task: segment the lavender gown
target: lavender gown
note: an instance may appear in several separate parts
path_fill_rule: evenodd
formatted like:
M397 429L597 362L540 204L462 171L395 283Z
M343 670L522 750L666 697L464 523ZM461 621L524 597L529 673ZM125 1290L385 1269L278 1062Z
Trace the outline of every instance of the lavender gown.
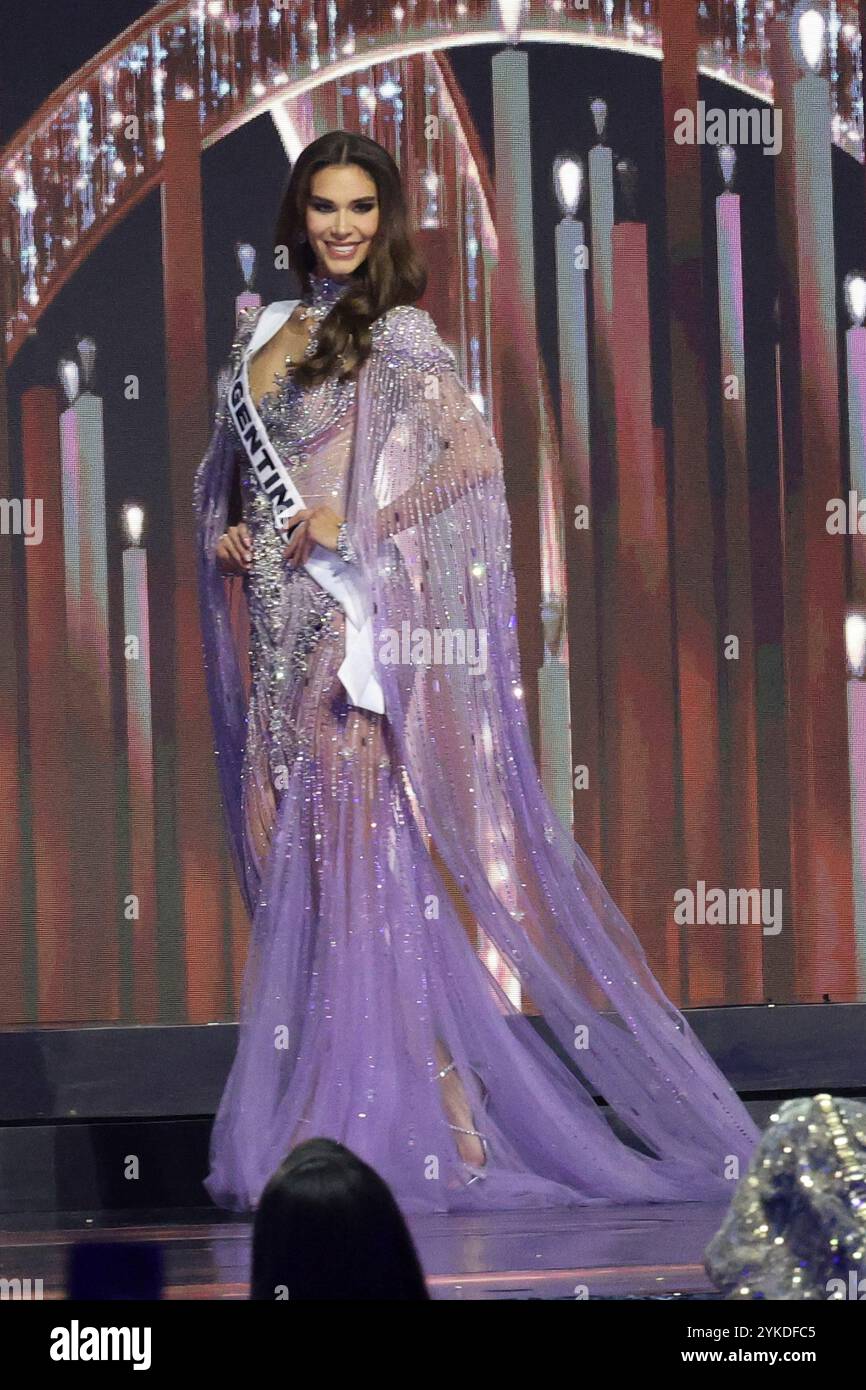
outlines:
M401 306L373 324L373 352L356 380L299 390L290 378L260 403L261 418L309 507L326 503L349 521L349 536L370 587L386 715L350 706L337 674L344 652L343 610L304 572L288 567L265 500L223 405L196 480L201 622L224 812L235 866L252 922L236 1057L214 1124L207 1189L218 1206L253 1209L267 1180L294 1144L316 1134L340 1140L380 1171L407 1212L688 1199L726 1200L758 1137L749 1115L648 969L641 945L546 799L536 772L520 699L509 528L499 451L427 313ZM254 561L243 586L249 611L251 690L247 698L226 589L213 561L237 468ZM463 662L409 660L400 633L485 632L489 654L486 672ZM442 1100L442 1057L451 1058L487 1150L483 1166L466 1163ZM478 955L479 933L545 1020L547 1042ZM255 326L255 312L240 327L231 358L236 370ZM606 1099L632 1139L617 1138L592 1093ZM341 292L334 282L313 280L317 303ZM580 1072L578 1078L550 1044L554 1039Z

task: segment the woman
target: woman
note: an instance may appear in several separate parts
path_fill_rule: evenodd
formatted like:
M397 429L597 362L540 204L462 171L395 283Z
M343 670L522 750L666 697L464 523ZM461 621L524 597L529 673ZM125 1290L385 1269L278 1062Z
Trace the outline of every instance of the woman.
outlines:
M390 1191L378 1174L340 1144L328 1139L311 1139L298 1146L268 1182L256 1210L253 1232L251 1298L270 1301L343 1300L427 1300L429 1296L418 1256L406 1223Z
M398 170L383 148L363 137L336 131L305 148L292 171L276 229L304 292L246 318L233 349L233 375L196 480L203 637L222 793L237 869L253 924L242 999L239 1048L214 1126L208 1191L224 1207L249 1209L292 1144L325 1134L349 1146L383 1175L406 1211L726 1197L758 1134L739 1100L652 977L639 942L547 801L537 775L521 703L509 524L499 450L427 312L415 307L426 278L410 238ZM548 1042L483 965L460 917L477 925L546 1022ZM243 645L234 637L224 574L240 575L249 613L251 690L246 692ZM230 500L238 486L244 520L228 525ZM606 1099L620 1123L617 1137L592 1094Z

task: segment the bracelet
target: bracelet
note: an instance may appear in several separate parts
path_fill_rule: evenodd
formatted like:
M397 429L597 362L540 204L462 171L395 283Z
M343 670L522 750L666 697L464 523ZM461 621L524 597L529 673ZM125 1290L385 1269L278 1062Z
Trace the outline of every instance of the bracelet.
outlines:
M357 554L348 536L348 526L346 521L343 521L338 530L336 548L336 552L341 560L347 563L352 563L357 561Z

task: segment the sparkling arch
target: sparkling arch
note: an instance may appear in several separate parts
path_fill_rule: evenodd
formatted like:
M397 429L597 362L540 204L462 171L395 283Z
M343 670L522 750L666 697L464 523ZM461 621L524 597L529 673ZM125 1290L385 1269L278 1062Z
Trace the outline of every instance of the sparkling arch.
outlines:
M111 43L56 91L2 153L0 221L6 275L7 355L10 360L51 299L103 236L162 180L165 104L172 98L196 103L203 149L270 108L292 154L293 129L286 102L336 78L423 52L441 53L451 47L512 40L593 45L661 60L659 0L590 0L579 9L563 0L366 0L272 0L197 0L183 4L166 0ZM793 11L793 0L747 0L711 7L699 0L700 69L755 96L772 97L766 28L769 15ZM856 5L830 0L826 62L832 89L834 141L862 160L864 156L861 40ZM375 101L393 102L394 154L400 159L401 110L385 88Z

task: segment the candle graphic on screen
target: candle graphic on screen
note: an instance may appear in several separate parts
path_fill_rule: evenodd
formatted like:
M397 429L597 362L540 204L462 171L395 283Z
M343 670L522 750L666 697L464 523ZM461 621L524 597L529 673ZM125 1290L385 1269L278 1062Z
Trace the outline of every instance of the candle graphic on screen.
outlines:
M557 712L557 704L570 709L573 735L571 745L556 749L569 774L566 792L568 813L558 806L564 824L577 827L577 839L596 863L600 848L599 801L600 786L598 692L597 686L593 500L592 496L587 308L587 281L589 257L584 224L577 216L584 190L584 168L580 160L564 154L553 162L554 187L562 216L555 227L555 245L563 484L565 503L565 559L567 567L568 616L564 648L555 664L551 628L557 619L556 603L546 602L542 612L546 643L542 693L549 723L560 717L564 733L568 726ZM556 692L560 681L568 692L570 676L570 702Z
M589 151L588 166L591 215L591 270L593 293L593 325L597 402L600 425L601 442L610 459L615 457L615 436L612 371L613 305L613 277L612 240L615 201L612 148L604 142L609 114L608 102L597 96L590 104L598 141Z
M236 298L236 318L240 317L241 312L246 309L257 307L261 304L261 296L252 290L252 284L255 272L256 258L255 248L249 243L239 243L236 249L237 260L243 276L245 288Z
M79 969L78 1002L82 1015L95 1021L116 1019L119 1015L118 978L119 934L115 844L117 823L115 772L113 763L114 727L110 676L108 574L105 486L106 466L102 398L92 390L97 347L89 336L77 340L77 360L65 359L59 363L59 375L68 404L59 419L69 690L69 762L80 803L88 812L74 824L74 893Z
M126 893L135 910L126 916L131 926L130 960L133 985L133 1016L137 1022L154 1022L158 1015L157 984L155 976L156 942L154 789L147 553L142 541L145 515L142 506L131 502L123 508L123 525L128 544L123 549L123 597L128 785L130 822L130 880Z
M716 199L716 227L723 448L725 471L726 633L739 644L737 659L723 662L730 728L738 732L731 740L727 769L730 803L738 808L731 829L731 869L736 883L749 890L760 888L757 752L756 658L753 616L752 563L746 404L747 397L741 201L733 186L738 161L734 147L722 146L718 158L725 189ZM748 927L740 933L737 949L739 987L746 998L761 999L763 982L762 942Z

